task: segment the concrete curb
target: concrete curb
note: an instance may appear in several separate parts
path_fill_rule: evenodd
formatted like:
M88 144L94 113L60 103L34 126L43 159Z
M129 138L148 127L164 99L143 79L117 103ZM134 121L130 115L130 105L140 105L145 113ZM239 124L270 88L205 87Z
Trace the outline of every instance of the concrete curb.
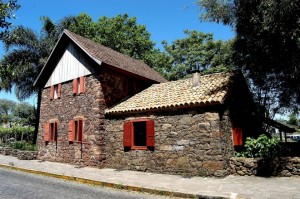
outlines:
M207 196L199 194L190 194L178 192L174 192L170 191L153 189L134 186L125 185L114 183L105 182L87 179L78 177L61 175L61 174L48 173L48 172L34 170L17 167L3 164L0 164L0 168L4 168L19 171L50 177L61 179L69 181L79 182L80 183L98 186L100 186L118 189L146 193L157 195L174 197L187 198L191 198L212 199L221 199L230 198L228 197L221 197Z

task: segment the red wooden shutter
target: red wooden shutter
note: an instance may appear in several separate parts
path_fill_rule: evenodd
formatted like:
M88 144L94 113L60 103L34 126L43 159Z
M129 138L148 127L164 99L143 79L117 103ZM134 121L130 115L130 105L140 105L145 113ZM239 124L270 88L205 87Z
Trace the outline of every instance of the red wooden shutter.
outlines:
M78 79L76 78L77 79L73 79L73 93L75 96L78 92Z
M82 141L83 131L83 120L79 120L78 122L79 126L78 141Z
M57 94L57 98L61 98L61 84L58 84Z
M81 76L79 81L80 83L80 93L84 93L85 91L85 77Z
M233 128L233 144L234 146L238 146L243 145L242 132L242 128Z
M54 98L54 86L51 86L50 89L50 100L53 100Z
M75 124L74 120L71 120L69 123L68 131L69 129L68 136L68 141L73 142L75 139Z
M124 127L123 131L124 129L123 136L123 146L126 147L131 147L132 145L131 141L132 131L132 126L133 126L132 122L124 122Z
M49 123L45 123L43 126L44 141L50 141L50 135L49 137L50 129L50 124Z
M153 120L150 120L146 121L146 129L147 143L147 147L154 147L154 122Z
M53 136L53 140L56 141L57 141L57 135L58 137L57 133L58 129L58 124L56 121L54 124L54 129L53 133L54 131Z

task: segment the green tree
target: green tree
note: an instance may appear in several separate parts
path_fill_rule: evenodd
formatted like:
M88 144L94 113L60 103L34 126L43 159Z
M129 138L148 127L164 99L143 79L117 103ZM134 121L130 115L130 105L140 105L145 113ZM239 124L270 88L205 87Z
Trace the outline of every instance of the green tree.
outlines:
M14 108L16 105L17 104L13 101L5 99L0 99L0 123L1 125L8 124L11 126L11 125L14 121L13 114Z
M69 26L71 27L69 27L71 31L84 37L93 40L95 40L96 32L96 24L89 15L85 13L82 13L75 17L74 18L74 23Z
M188 75L191 70L196 67L200 67L205 70L202 72L205 74L209 73L227 71L231 70L233 68L232 61L231 41L227 42L217 41L213 41L213 34L206 34L196 31L185 30L186 38L174 40L170 45L165 41L163 41L163 44L165 51L170 58L171 66L164 71L167 75L168 79L173 80L181 79Z
M155 44L150 40L150 34L147 30L145 26L137 24L136 17L130 17L126 14L122 15L119 15L115 17L109 18L104 16L99 18L96 24L96 36L94 39L95 41L100 43L117 51L135 58L140 60L144 60L145 56L149 52L153 49Z
M14 107L13 111L13 115L15 119L15 121L18 125L23 126L33 126L35 125L36 117L36 111L35 107L30 104L26 102L20 102Z
M11 91L14 87L16 95L19 100L23 100L33 95L37 95L37 104L36 119L39 117L42 89L33 87L33 84L49 56L59 36L59 32L63 30L64 26L70 25L70 18L65 18L57 24L52 23L51 19L44 17L46 18L42 18L43 23L43 27L41 35L37 35L32 29L21 26L16 27L9 31L3 39L4 47L5 45L6 53L1 60L0 77L0 89L7 91ZM35 126L35 132L33 141L36 142L38 130L39 120L37 119Z
M274 113L286 110L296 111L300 109L300 31L300 0L287 0L279 1L275 0L255 1L248 0L240 1L233 1L227 0L223 1L215 0L197 0L202 12L200 18L203 20L221 23L232 26L236 32L236 39L234 43L234 57L235 65L243 69L251 81L253 90L260 105L264 106L272 103L271 107Z
M10 20L14 17L14 13L20 6L17 2L16 0L8 0L10 1L1 0L0 3L0 38L2 38L3 34L6 30L12 26L12 24Z
M291 113L289 116L287 123L295 126L299 126L299 119L298 119L296 114L295 113Z
M69 26L71 31L84 37L92 40L105 46L113 49L119 52L140 60L144 62L155 69L159 71L163 70L162 68L166 66L166 55L159 50L154 48L155 43L151 40L149 32L144 25L137 24L137 19L134 17L129 17L128 14L119 15L110 18L103 16L98 19L95 23L88 14L83 13L75 17L75 22Z

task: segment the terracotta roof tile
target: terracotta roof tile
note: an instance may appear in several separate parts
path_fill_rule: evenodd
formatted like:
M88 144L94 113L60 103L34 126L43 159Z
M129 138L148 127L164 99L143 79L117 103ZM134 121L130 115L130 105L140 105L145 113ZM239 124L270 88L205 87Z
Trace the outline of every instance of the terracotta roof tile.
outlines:
M201 76L200 81L201 81L200 86L194 87L192 85L192 78L187 79L157 84L151 86L145 90L124 101L113 107L106 109L105 114L116 114L134 112L143 112L143 111L160 109L176 107L189 106L193 106L215 104L220 104L224 102L230 80L233 75L232 73L220 73L214 74Z
M64 30L65 35L66 34L78 45L87 53L97 62L100 63L102 62L113 66L118 68L149 79L153 80L157 82L166 82L167 80L154 70L146 64L141 61L135 59L131 57L118 52L112 49L99 44L92 41L67 30Z

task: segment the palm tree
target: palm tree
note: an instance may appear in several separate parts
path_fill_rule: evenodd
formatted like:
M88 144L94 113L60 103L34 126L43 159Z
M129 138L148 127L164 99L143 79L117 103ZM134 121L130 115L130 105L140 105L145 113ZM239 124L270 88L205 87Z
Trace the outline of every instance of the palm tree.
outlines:
M71 25L75 18L71 17L63 18L58 24L54 24L49 17L42 17L43 25L41 36L37 35L32 29L21 26L16 27L7 33L3 39L3 41L6 53L0 63L1 66L0 71L0 90L11 91L14 87L16 95L19 100L23 100L33 95L37 95L37 106L35 130L33 141L34 145L36 142L39 123L39 119L41 99L42 89L33 86L33 84L45 63L61 33L63 29Z

